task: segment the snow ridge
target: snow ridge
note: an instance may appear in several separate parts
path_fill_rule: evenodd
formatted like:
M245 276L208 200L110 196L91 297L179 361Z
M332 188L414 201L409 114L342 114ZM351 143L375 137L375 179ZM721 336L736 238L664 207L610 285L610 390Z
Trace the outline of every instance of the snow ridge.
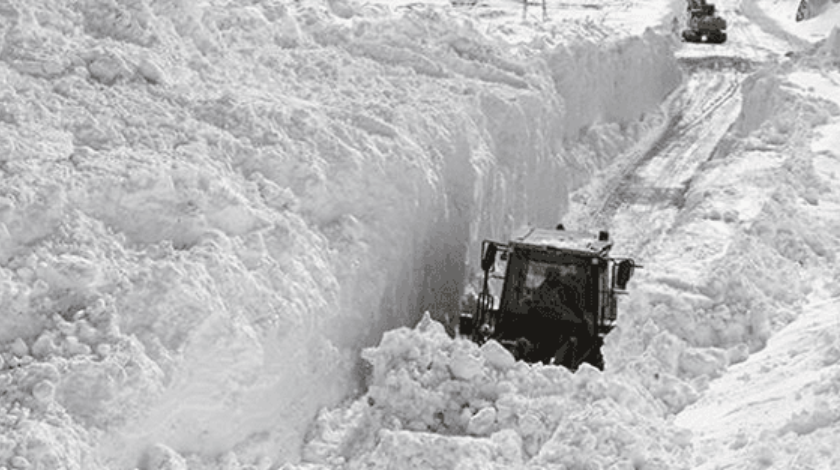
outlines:
M521 223L554 225L567 208L566 194L656 124L659 103L680 79L668 40L652 34L606 46L572 42L545 55L520 53L479 33L471 24L430 7L401 12L339 3L258 1L248 4L90 0L70 3L46 0L4 6L0 82L0 165L4 179L0 196L0 341L3 423L0 465L37 468L236 468L297 460L306 427L319 409L359 392L358 352L391 328L414 322L425 309L448 324L480 238L504 235ZM602 94L621 103L613 109ZM470 429L485 428L479 416Z

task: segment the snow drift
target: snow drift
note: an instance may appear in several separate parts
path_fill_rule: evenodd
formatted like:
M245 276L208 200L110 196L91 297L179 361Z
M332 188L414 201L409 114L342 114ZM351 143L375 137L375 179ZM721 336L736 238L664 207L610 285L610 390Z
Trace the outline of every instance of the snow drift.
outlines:
M0 198L0 342L3 421L0 464L17 468L178 468L189 467L296 461L306 426L319 408L358 393L358 350L377 341L384 330L415 322L425 309L447 325L480 237L505 235L518 224L554 225L567 208L566 194L659 123L658 104L680 79L668 41L651 33L607 45L576 41L542 52L518 53L479 32L470 22L428 7L405 8L398 15L379 7L305 2L296 6L270 0L248 4L92 0L72 3L46 0L4 6L0 80L0 166L4 175Z
M798 22L808 20L824 14L830 8L832 3L839 3L832 0L801 0L796 12L795 20Z
M514 362L513 355L493 340L480 347L467 340L452 340L439 324L425 317L414 330L403 329L387 332L379 347L366 350L363 356L373 364L372 384L366 398L342 410L322 413L315 428L317 438L308 442L304 453L308 462L330 468L556 468L594 467L606 468L678 468L689 456L689 434L662 421L662 407L643 389L612 378L585 364L575 375L563 368Z

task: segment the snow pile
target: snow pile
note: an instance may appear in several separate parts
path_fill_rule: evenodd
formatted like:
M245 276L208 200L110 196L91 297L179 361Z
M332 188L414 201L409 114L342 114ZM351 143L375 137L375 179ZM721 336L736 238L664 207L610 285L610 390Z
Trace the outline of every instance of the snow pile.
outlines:
M699 398L707 388L709 381L721 376L730 365L744 361L750 353L762 349L772 335L793 320L810 295L836 296L836 254L840 246L833 212L821 212L823 203L832 207L836 192L823 172L817 170L810 149L811 130L830 122L840 111L834 103L790 91L778 69L755 74L743 82L741 114L713 157L691 181L679 216L665 238L647 249L646 269L640 272L629 302L624 305L617 330L608 336L604 354L608 369L640 381L673 412L679 412Z
M837 64L840 60L840 27L835 27L829 36L826 40L821 47L821 50Z
M493 340L480 347L469 341L450 339L441 325L426 317L412 330L405 328L386 333L380 346L366 350L363 355L373 365L369 393L345 409L322 413L304 452L309 468L345 466L349 468L472 468L590 468L686 468L688 435L667 422L660 404L643 390L586 366L574 374L563 368L515 362L511 354Z
M746 462L770 468L835 468L840 462L840 454L834 444L840 433L840 400L837 393L840 382L836 311L838 306L836 300L811 306L796 320L770 340L766 349L754 355L749 362L734 366L730 374L713 384L700 402L677 417L676 424L695 430L696 468L715 468L723 462Z
M700 172L691 179L679 216L664 239L648 244L646 266L635 281L631 302L624 304L618 330L607 337L606 368L620 377L633 377L677 414L677 424L695 432L694 468L712 469L723 466L783 468L834 468L840 459L833 445L837 435L837 402L831 394L836 388L836 301L839 272L836 262L840 246L838 218L837 153L830 140L840 114L836 73L819 67L824 61L821 50L815 49L780 66L770 66L743 81L740 116Z
M795 19L798 21L803 21L818 17L818 16L826 14L833 4L839 3L832 0L802 0L797 10Z
M94 0L68 3L46 0L3 7L0 73L0 287L0 342L3 424L0 466L47 468L214 468L297 460L305 428L318 410L358 392L358 350L377 341L383 330L414 322L425 308L445 322L455 310L468 265L475 261L479 238L505 235L522 223L553 225L565 210L567 193L660 123L658 104L681 79L667 40L653 34L602 44L570 40L554 49L520 52L486 37L471 22L433 8L407 8L396 14L384 7L311 2L294 5L268 0L247 4Z
M605 348L606 373L519 364L495 342L479 347L445 335L482 237L503 238L523 222L551 227L568 208L568 194L623 152L653 144L671 131L661 103L681 79L668 40L648 31L631 38L615 38L607 20L584 19L486 31L472 16L423 5L390 7L344 2L111 1L64 2L47 0L10 4L2 9L0 67L0 384L0 466L15 468L267 469L303 458L302 468L471 468L548 467L689 468L716 462L705 457L725 447L758 466L838 461L825 442L836 437L838 336L829 331L803 349L776 348L806 299L838 296L837 145L838 104L819 98L837 90L820 68L836 65L837 33L813 51L749 78L741 88L735 122L685 186L672 220L663 218L662 237L627 244L644 247L645 262ZM818 371L799 390L795 411L759 431L717 437L695 422L696 439L672 424L673 416L700 415L739 366L769 386L801 370ZM357 395L365 370L357 354L391 328L414 323L423 310L432 312L415 329L392 330L362 356L372 364L366 394L342 407L320 412L300 456L305 429L319 410ZM766 374L787 357L783 377ZM835 6L814 21L835 18ZM837 326L820 316L819 329ZM499 42L523 34L525 42Z
M833 0L806 0L805 5L805 11L807 15L803 21L797 21L797 13L800 6L800 0L759 0L755 3L760 7L760 12L773 20L784 32L813 43L825 39L834 28L840 24L840 3Z
M742 173L742 181L764 182L761 210L745 232L752 247L765 246L764 260L776 258L777 281L770 285L754 284L764 293L770 337L765 348L731 370L709 388L702 399L677 417L677 424L695 430L696 468L713 469L725 462L747 462L767 468L834 468L840 465L840 456L834 443L840 434L840 402L837 398L838 358L837 319L840 271L837 266L840 194L836 183L840 168L836 146L831 144L840 120L840 94L835 71L825 68L824 51L817 47L786 65L764 94L773 104L771 110L743 143L745 160L751 162L753 169L763 162L760 172ZM749 274L761 280L756 269Z

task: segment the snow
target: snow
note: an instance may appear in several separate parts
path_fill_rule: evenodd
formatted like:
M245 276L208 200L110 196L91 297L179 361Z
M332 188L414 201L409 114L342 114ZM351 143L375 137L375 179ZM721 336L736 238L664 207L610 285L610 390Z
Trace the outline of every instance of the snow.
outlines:
M684 7L676 1L549 2L545 21L540 8L505 0L454 8L448 2L363 4L347 1L159 1L12 2L1 9L0 96L0 466L14 469L541 468L836 468L837 450L838 285L840 78L837 71L840 6L827 3L821 16L794 24L795 0L747 0L720 8L732 26L727 46L681 45L671 35L672 20ZM504 239L523 224L550 227L562 219L568 227L611 231L616 251L643 262L605 347L606 371L518 363L499 343L476 344L450 337L461 291L471 282L482 238Z
M817 0L811 2L813 11L817 14L812 18L797 23L796 14L798 3L787 0L758 0L757 2L768 17L772 18L784 31L811 42L819 41L826 38L831 31L840 24L840 6L832 0Z
M305 454L310 462L328 465L346 465L350 468L391 468L398 461L410 468L490 468L531 467L589 465L630 467L644 463L670 467L684 459L688 442L683 432L667 426L657 405L645 391L614 381L588 366L573 374L562 368L514 363L511 356L494 341L480 348L471 342L451 339L440 324L426 316L414 330L404 329L387 332L379 346L365 351L364 355L373 365L372 377L366 399L358 401L345 412L351 417L322 413L316 428L328 430L306 445ZM474 369L468 378L459 373L466 361ZM652 439L653 435L668 436L668 441L661 445ZM352 448L359 456L347 459L347 451ZM499 354L508 356L509 360L499 360Z
M727 375L714 383L696 407L678 416L678 424L689 427L703 435L698 447L714 446L715 452L706 453L708 460L695 468L715 468L723 462L749 459L751 455L770 453L764 457L776 461L781 467L792 468L791 462L814 468L834 468L840 461L826 445L836 437L835 423L838 419L836 393L838 375L834 366L837 362L838 304L836 300L809 305L798 318L772 338L765 349L752 356L748 362L733 366ZM796 446L795 455L785 455L790 448Z

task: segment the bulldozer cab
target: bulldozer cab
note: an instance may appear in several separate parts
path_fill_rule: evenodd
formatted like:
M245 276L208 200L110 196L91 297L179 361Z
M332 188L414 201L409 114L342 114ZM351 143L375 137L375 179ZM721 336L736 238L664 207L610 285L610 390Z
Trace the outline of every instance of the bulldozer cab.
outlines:
M480 343L493 339L506 346L517 358L532 362L556 363L575 369L584 361L603 368L600 352L603 337L613 328L616 320L616 294L623 292L634 266L632 260L612 258L608 254L612 245L606 232L601 232L598 236L561 230L528 229L505 244L485 240L482 249L482 268L485 272L484 285L474 312L462 312L460 332Z
M698 7L690 9L692 16L699 17L708 17L715 16L716 12L714 4L703 4Z
M514 335L515 326L522 323L530 315L552 318L570 324L581 325L585 324L594 325L595 319L591 316L596 310L592 295L598 288L592 284L596 279L588 259L562 253L547 253L527 247L514 247L511 253L504 287L501 298L501 308L506 314L497 320L511 323L511 328L502 328L501 337ZM594 334L594 328L587 328L587 334Z

